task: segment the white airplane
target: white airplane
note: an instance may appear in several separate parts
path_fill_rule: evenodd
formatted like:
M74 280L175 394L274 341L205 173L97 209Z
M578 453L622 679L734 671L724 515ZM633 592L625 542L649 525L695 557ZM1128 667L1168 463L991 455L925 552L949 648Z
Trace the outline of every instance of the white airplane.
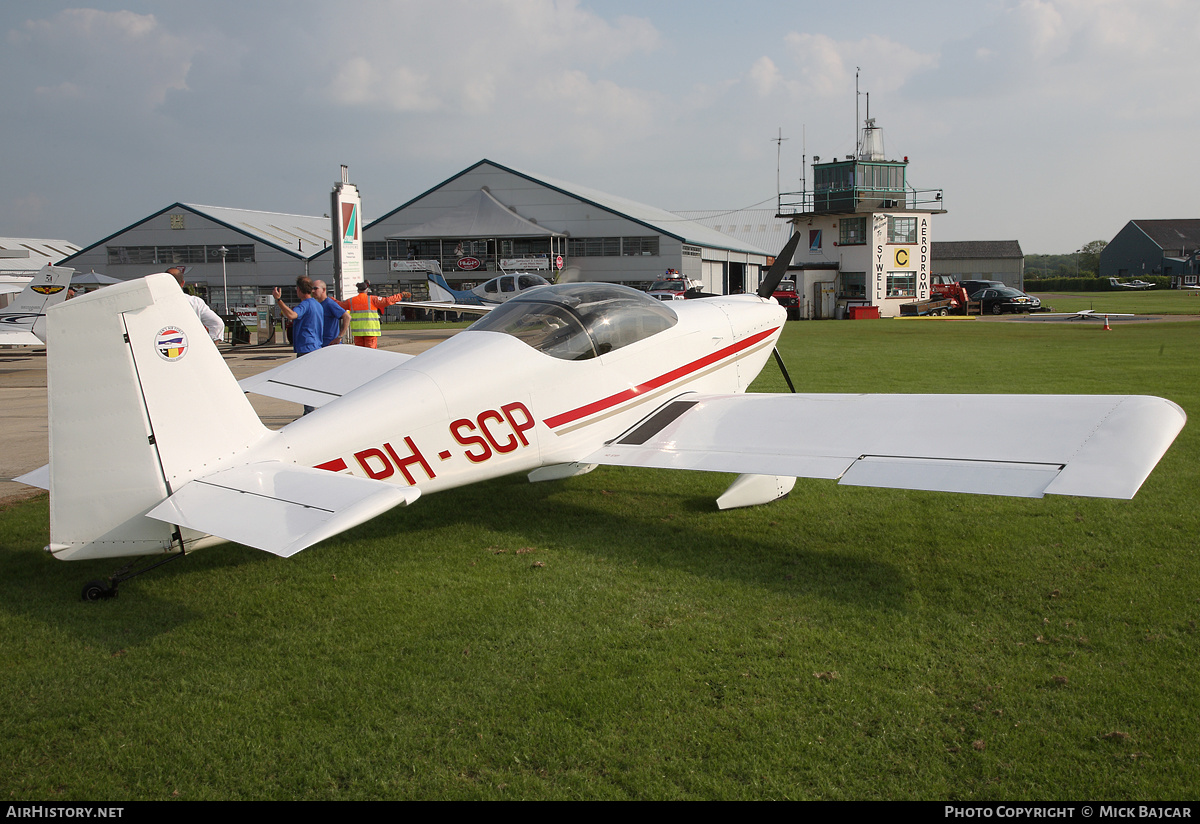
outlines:
M1123 283L1114 277L1109 277L1110 286L1128 289L1139 290L1155 289L1155 284L1139 280L1135 280Z
M602 464L675 468L740 473L717 503L722 508L766 503L787 495L798 476L841 480L842 484L1037 497L1047 494L1132 498L1187 420L1182 408L1162 398L1135 396L744 394L773 353L786 313L770 296L796 246L796 234L757 293L665 303L613 284L575 283L544 287L510 300L470 328L416 357L356 347L328 347L248 380L239 386L170 275L152 275L73 300L50 311L49 383L50 465L18 479L51 491L50 553L59 559L159 556L149 568L220 541L233 541L286 557L387 511L435 492L518 472L541 482L585 473ZM242 389L320 406L312 413L274 432L262 426ZM87 584L85 599L100 599L143 569ZM981 439L974 420L1003 420L1017 439ZM104 419L104 438L78 421Z
M0 311L0 345L41 346L46 341L45 323L45 311L66 299L71 277L75 270L71 268L46 265L33 276L10 305Z
M1071 320L1098 320L1137 317L1135 313L1122 313L1104 312L1091 309L1087 309L1074 312L1054 313L1046 313L1035 317L1031 315L1030 320L1039 320L1051 318L1067 318Z

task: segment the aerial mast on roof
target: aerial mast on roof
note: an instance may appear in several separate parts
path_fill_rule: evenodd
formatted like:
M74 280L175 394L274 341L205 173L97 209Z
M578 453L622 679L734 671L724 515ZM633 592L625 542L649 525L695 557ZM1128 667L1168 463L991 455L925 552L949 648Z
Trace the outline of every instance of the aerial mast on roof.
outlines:
M855 156L859 154L861 149L861 145L859 141L859 111L858 104L861 93L859 90L859 79L860 67L856 67L855 83L856 97L855 131L856 141Z
M780 207L781 197L781 173L780 169L781 159L781 144L788 139L782 137L782 129L779 127L778 137L772 140L777 143L777 213Z

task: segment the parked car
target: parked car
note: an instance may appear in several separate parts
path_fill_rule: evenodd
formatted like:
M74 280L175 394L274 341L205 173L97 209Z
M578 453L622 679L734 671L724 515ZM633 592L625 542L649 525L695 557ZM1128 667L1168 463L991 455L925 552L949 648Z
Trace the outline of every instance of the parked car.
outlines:
M1002 287L985 288L969 295L970 300L981 302L981 312L999 315L1003 313L1036 312L1041 310L1041 303L1039 299L1013 288L1000 286Z
M972 296L976 293L985 289L996 289L1009 288L1003 282L995 280L961 280L958 283L968 296ZM935 277L935 285L938 279Z
M700 283L686 278L681 277L677 278L667 278L654 281L647 293L655 299L666 301L686 299L689 290L699 289Z
M779 284L772 296L787 312L787 316L789 320L799 319L799 297L796 288L796 280L784 279Z

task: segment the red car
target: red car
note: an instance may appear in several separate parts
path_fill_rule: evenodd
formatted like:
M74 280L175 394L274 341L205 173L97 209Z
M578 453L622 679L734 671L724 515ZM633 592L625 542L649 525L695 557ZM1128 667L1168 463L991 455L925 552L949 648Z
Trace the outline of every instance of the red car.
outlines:
M786 309L788 320L798 320L800 311L798 294L795 281L790 279L786 279L781 281L771 296L782 306Z

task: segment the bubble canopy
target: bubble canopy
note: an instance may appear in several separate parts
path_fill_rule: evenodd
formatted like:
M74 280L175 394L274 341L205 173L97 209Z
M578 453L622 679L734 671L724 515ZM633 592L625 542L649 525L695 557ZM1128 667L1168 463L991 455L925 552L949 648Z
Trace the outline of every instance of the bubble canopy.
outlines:
M563 360L583 360L597 357L644 339L674 326L679 319L668 306L635 289L614 284L579 283L553 285L532 290L508 301L471 326L470 330L500 332L517 338L540 352Z

